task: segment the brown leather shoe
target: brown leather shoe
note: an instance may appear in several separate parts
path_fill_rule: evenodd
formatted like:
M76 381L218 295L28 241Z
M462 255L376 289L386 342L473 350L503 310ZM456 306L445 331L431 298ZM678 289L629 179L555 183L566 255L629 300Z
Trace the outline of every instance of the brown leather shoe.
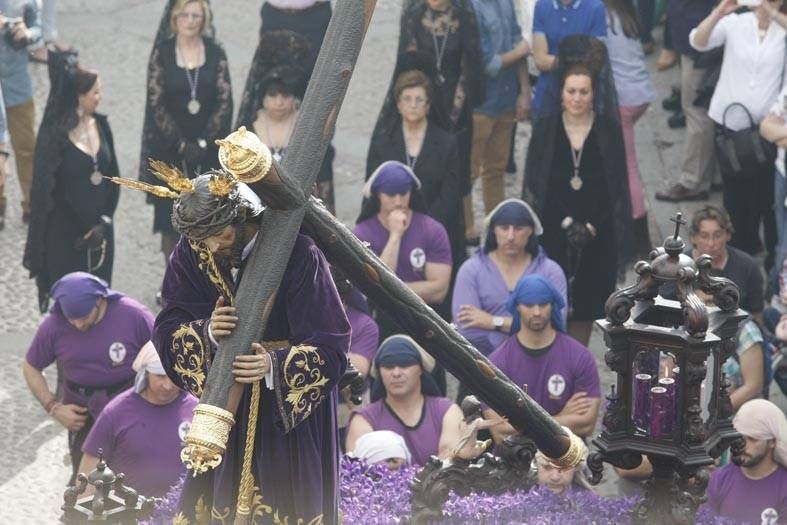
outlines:
M655 197L658 200L671 202L688 201L703 200L707 199L709 195L707 191L690 189L678 183L670 187L664 191L656 192Z

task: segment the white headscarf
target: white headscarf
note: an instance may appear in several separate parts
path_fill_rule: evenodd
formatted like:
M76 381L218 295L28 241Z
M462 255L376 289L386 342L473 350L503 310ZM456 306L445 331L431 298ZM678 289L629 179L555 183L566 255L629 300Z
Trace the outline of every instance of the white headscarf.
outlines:
M379 463L393 458L404 459L407 464L412 463L411 455L403 437L391 431L385 430L375 431L365 434L358 438L354 449L351 453L352 456L364 459L370 464Z
M775 461L787 469L787 418L780 408L770 401L762 399L755 399L746 402L739 409L733 420L733 425L737 431L745 437L760 440L769 440L774 439L776 443L774 454Z
M137 373L134 384L134 389L136 393L141 394L147 386L146 372L158 375L166 375L166 373L155 348L152 341L148 341L140 350L137 356L133 362L132 367Z

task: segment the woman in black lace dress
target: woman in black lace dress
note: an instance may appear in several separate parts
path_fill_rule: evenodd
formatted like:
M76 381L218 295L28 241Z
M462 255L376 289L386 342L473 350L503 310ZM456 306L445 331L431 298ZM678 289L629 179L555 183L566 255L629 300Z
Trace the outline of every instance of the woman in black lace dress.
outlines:
M216 139L225 137L230 131L233 106L227 57L222 47L209 35L211 12L207 0L170 0L161 25L149 62L148 72L146 117L143 132L140 165L140 181L153 182L153 176L147 171L149 158L163 161L178 168L190 177L218 166ZM162 233L162 251L167 258L178 239L170 223L172 200L154 198L148 201L154 205L154 231Z
M111 283L114 249L112 218L118 202L119 188L104 178L119 176L112 134L106 116L96 112L101 96L101 81L97 73L80 67L73 53L63 54L49 51L50 93L36 142L33 186L31 196L33 207L23 263L37 283L40 311L47 312L49 290L52 284L66 274L78 271L89 272Z
M406 8L401 19L399 50L400 59L407 52L420 52L430 57L436 71L435 93L440 99L440 103L447 111L449 129L456 137L460 159L459 166L465 196L469 190L470 153L472 134L472 108L482 100L483 72L480 54L479 34L474 12L468 0L413 0Z

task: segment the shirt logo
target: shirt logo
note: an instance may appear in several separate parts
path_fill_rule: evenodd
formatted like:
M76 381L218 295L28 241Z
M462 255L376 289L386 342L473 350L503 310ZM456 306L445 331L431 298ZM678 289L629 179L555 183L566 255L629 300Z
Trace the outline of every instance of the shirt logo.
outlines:
M423 249L419 247L413 249L410 253L410 260L411 264L414 269L419 271L424 269L426 262L426 257L425 253Z
M564 393L566 386L565 380L562 376L558 374L554 374L549 378L547 386L549 394L552 396L550 397L558 398Z
M777 525L779 519L779 515L777 511L773 508L767 508L762 511L761 516L761 525Z
M178 435L182 443L185 439L191 427L191 421L182 421L178 428Z
M123 343L119 342L115 342L110 345L108 352L111 361L113 366L121 366L123 363L126 356L127 352L126 348Z

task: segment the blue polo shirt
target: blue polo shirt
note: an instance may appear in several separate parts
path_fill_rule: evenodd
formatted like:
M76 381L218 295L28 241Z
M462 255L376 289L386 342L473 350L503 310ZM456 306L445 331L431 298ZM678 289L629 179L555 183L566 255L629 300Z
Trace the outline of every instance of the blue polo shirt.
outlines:
M497 117L504 113L514 111L519 90L519 84L516 64L503 69L501 55L509 51L522 39L521 30L516 21L516 15L511 0L472 0L472 5L476 13L485 78L485 98L475 111L493 117Z
M605 6L601 0L579 0L566 4L558 0L538 0L535 7L533 26L533 34L543 34L547 40L549 54L556 55L560 44L565 37L578 34L604 38L607 34L607 19ZM555 74L551 72L542 72L537 82L533 106L535 111L540 108L544 94L554 81Z

